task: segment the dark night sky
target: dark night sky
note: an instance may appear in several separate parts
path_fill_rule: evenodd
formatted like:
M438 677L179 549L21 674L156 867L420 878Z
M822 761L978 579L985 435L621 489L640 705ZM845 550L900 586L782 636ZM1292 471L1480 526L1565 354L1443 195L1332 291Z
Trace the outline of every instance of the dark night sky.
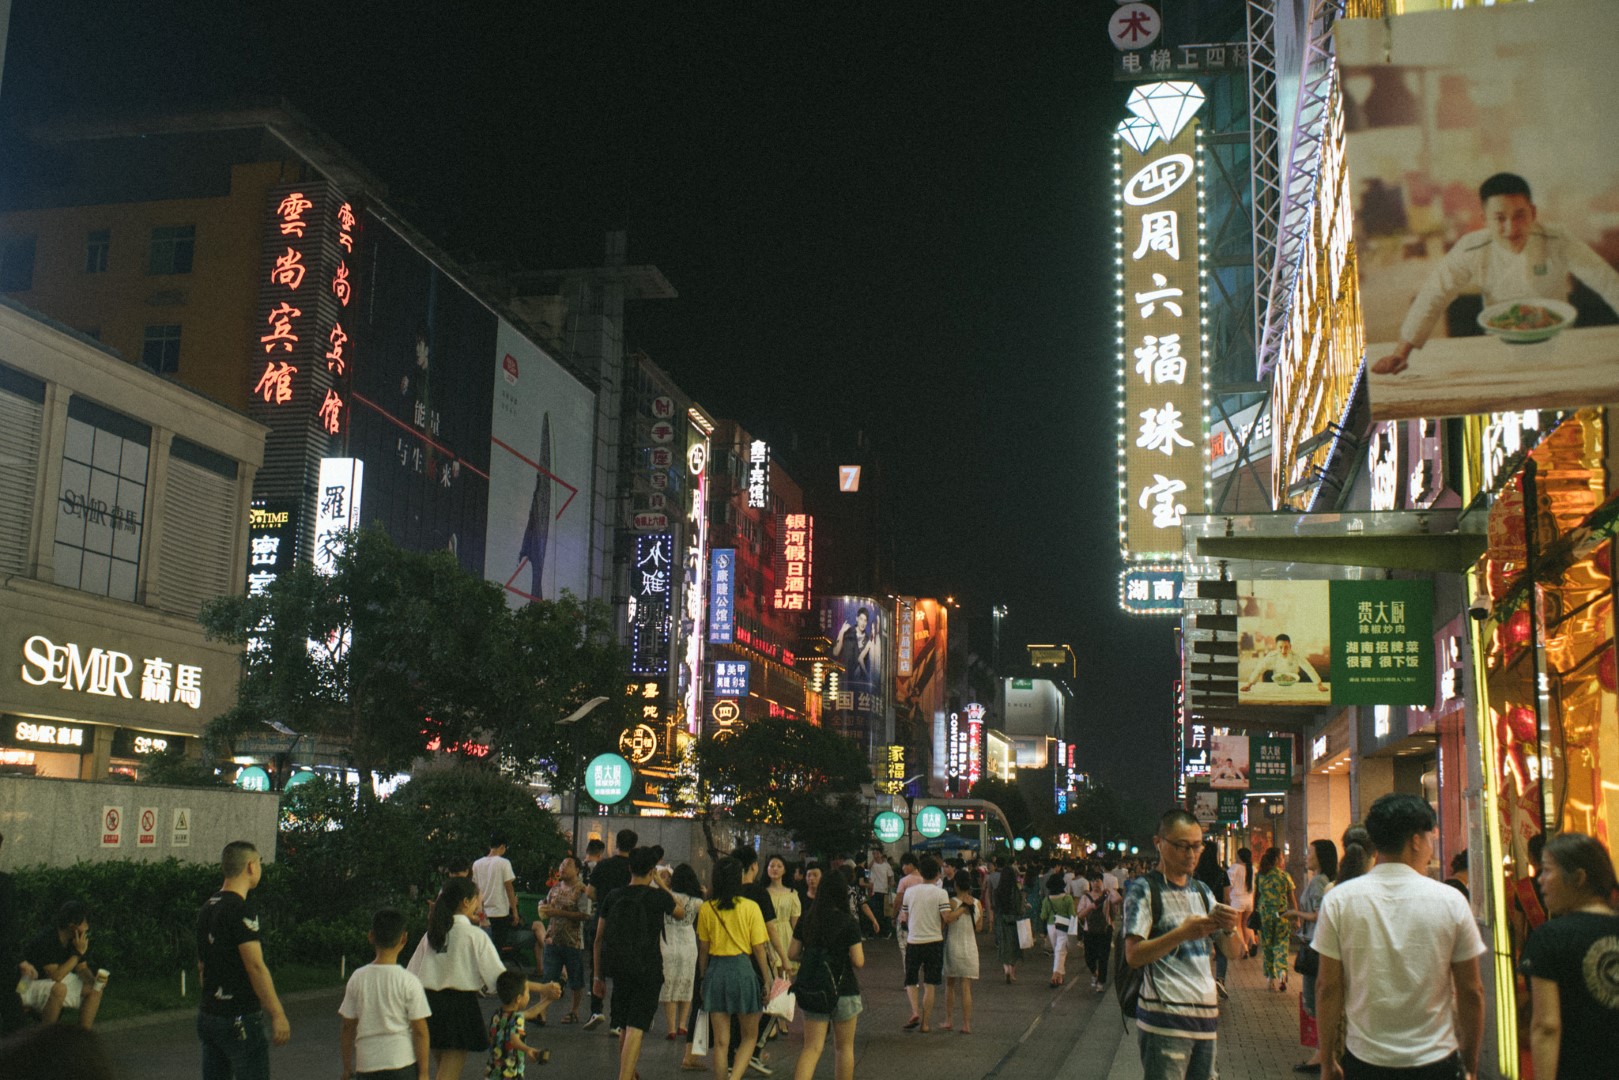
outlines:
M597 263L604 229L628 228L631 261L657 264L681 296L635 309L630 345L645 349L713 412L759 426L798 416L866 427L884 458L900 588L915 595L955 594L972 614L1008 603L1007 646L1048 639L1073 643L1081 658L1083 752L1101 778L1160 803L1169 788L1172 623L1128 619L1117 611L1115 419L1109 134L1123 110L1104 27L1113 0L698 4L474 3L169 0L165 18L98 0L16 0L0 112L11 122L61 108L218 102L249 95L284 95L389 184L396 207L453 252L540 268Z

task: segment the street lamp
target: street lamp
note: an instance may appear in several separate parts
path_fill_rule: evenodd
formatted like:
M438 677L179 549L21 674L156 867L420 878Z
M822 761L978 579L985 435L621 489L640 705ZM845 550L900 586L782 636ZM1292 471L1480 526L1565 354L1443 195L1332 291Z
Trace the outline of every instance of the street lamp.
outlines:
M902 793L907 805L907 821L906 848L910 849L913 843L914 823L914 800L919 796L911 791L910 785L915 781L922 779L925 774L917 774L905 779L902 783Z
M609 701L609 697L600 696L590 699L568 716L558 721L558 726L572 728L573 736L574 763L576 767L581 764L582 752L580 746L581 731L577 725L594 710ZM579 852L579 797L583 782L583 775L581 771L573 795L572 830L572 847L576 858Z

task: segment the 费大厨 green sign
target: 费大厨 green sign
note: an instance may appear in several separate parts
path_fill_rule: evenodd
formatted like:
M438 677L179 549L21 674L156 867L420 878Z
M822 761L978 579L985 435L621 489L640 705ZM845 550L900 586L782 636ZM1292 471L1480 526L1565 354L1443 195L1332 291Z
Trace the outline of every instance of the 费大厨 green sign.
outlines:
M1250 755L1248 776L1250 793L1286 793L1290 786L1293 751L1293 742L1290 736L1272 737L1253 736L1249 738Z
M1432 584L1427 581L1355 581L1335 580L1330 582L1331 700L1336 705L1397 705L1432 706L1435 694L1433 647Z
M633 769L626 759L614 753L605 753L593 758L586 768L585 783L586 792L593 801L601 805L615 805L629 795L633 778Z

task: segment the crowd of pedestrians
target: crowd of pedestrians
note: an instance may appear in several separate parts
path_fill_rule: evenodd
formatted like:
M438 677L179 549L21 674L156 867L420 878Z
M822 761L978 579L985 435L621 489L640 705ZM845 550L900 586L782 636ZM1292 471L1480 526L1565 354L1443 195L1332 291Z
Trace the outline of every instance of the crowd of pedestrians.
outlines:
M1050 953L1050 985L1065 984L1069 949L1081 949L1093 992L1113 988L1135 1024L1144 1080L1213 1080L1228 964L1258 959L1270 992L1286 992L1297 973L1308 1055L1295 1069L1328 1080L1472 1080L1478 1075L1485 1007L1480 959L1486 948L1473 915L1464 860L1439 881L1434 810L1418 796L1384 795L1340 841L1312 839L1297 885L1277 848L1241 849L1227 867L1195 817L1179 808L1163 815L1156 834L1157 863L976 862L906 852L895 870L880 851L869 862L799 863L742 846L715 859L706 886L691 864L667 865L663 851L624 829L610 858L599 843L559 864L535 920L525 925L501 835L477 861L453 864L427 909L427 929L408 956L407 915L387 908L373 914L369 936L374 959L351 975L339 1007L341 1077L457 1080L473 1057L486 1077L515 1078L548 1061L546 1010L569 996L561 1025L606 1026L619 1040L618 1080L637 1080L643 1042L661 1012L666 1040L686 1042L681 1068L728 1080L775 1073L767 1047L801 1025L794 1080L810 1080L830 1041L836 1080L853 1080L867 940L891 936L898 942L910 1032L972 1034L981 934L988 932L1008 984L1028 953ZM1619 887L1608 850L1593 837L1564 832L1534 846L1538 872L1514 903L1522 916L1522 971L1531 999L1530 1048L1537 1078L1586 1080L1613 1075L1606 1035L1619 1012ZM195 924L202 998L196 1022L204 1080L268 1078L269 1046L289 1041L291 1029L264 956L253 893L263 873L258 851L241 841L223 850L221 886L202 906ZM20 951L18 1003L44 1021L0 1048L0 1064L50 1055L88 1078L111 1075L91 1029L107 976L88 961L89 909L73 900ZM77 1013L77 1025L55 1023L62 1011Z

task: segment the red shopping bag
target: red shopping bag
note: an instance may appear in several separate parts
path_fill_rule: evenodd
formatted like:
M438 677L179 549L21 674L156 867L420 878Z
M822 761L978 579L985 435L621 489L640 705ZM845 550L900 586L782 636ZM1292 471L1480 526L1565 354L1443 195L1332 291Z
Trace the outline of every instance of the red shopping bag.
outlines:
M1308 1048L1316 1048L1319 1044L1317 1023L1315 1018L1305 1011L1301 997L1299 1004L1300 1044Z

